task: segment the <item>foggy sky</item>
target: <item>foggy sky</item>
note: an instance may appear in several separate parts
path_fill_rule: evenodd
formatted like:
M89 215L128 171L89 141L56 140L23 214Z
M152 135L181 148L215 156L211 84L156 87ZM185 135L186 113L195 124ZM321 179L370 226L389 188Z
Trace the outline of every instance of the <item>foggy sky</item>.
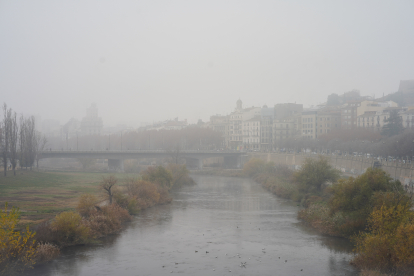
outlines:
M105 126L121 122L150 122L178 117L195 123L199 119L207 121L212 114L227 114L233 110L237 99L242 99L244 106L272 106L277 103L295 102L307 105L324 102L329 94L359 89L363 95L379 96L397 91L400 79L414 79L414 1L209 1L12 1L0 0L0 103L5 102L15 111L58 120L63 124L72 117L81 119L92 102L96 103Z

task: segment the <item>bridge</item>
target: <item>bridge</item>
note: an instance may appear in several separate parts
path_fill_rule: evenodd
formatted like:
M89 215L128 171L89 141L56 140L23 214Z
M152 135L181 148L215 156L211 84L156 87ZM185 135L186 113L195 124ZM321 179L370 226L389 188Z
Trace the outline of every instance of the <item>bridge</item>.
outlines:
M123 161L130 159L153 158L176 158L185 159L187 165L196 163L198 168L202 170L203 164L203 159L214 157L223 157L224 161L223 166L230 168L241 168L241 156L247 153L243 151L216 151L194 150L171 151L165 150L123 150L87 151L61 151L51 150L49 151L44 151L39 154L39 159L54 158L80 158L103 159L108 159L108 165L110 170L123 170Z

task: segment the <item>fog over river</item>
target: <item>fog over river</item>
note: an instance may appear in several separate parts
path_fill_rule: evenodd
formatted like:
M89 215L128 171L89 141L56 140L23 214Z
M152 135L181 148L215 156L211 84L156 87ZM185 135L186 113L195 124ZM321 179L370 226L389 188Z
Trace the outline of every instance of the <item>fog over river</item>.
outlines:
M64 250L59 258L49 264L30 271L27 275L114 275L118 276L137 275L169 275L177 273L183 275L358 275L357 271L350 265L351 247L346 240L323 236L306 226L296 218L299 207L291 201L275 197L253 181L246 179L209 176L193 176L198 185L183 188L173 193L173 200L172 204L151 208L143 212L132 221L120 234L103 239L103 244L73 247Z

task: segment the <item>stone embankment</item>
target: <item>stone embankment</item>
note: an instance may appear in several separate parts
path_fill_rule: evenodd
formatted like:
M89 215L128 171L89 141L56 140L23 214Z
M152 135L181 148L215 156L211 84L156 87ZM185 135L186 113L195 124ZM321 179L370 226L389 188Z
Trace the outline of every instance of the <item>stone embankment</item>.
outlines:
M375 161L378 161L384 171L390 174L390 176L401 181L403 185L407 185L407 188L413 189L414 177L414 162L406 163L402 161L394 160L396 161L386 161L385 159L379 160L375 158L369 158L361 156L325 155L323 156L328 157L330 164L334 167L340 170L344 175L355 176L365 173L366 169L373 166ZM249 153L249 157L254 157L262 159L266 161L272 161L276 164L282 164L287 165L293 169L298 169L303 163L306 158L317 158L318 154L300 153L296 154L280 153Z

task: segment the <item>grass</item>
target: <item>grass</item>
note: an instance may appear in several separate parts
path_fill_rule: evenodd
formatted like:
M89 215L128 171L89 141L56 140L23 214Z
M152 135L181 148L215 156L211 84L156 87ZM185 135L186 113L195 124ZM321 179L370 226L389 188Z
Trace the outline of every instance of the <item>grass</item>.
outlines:
M73 172L61 171L45 172L20 170L15 177L10 171L8 177L0 176L0 206L4 206L7 201L10 207L18 207L22 211L20 224L24 225L29 224L36 224L54 217L59 213L64 211L73 210L76 206L80 195L87 193L99 194L98 186L103 176L109 175L109 173L89 172ZM130 177L136 177L139 175L133 174L114 174L119 180L121 186L124 179Z

